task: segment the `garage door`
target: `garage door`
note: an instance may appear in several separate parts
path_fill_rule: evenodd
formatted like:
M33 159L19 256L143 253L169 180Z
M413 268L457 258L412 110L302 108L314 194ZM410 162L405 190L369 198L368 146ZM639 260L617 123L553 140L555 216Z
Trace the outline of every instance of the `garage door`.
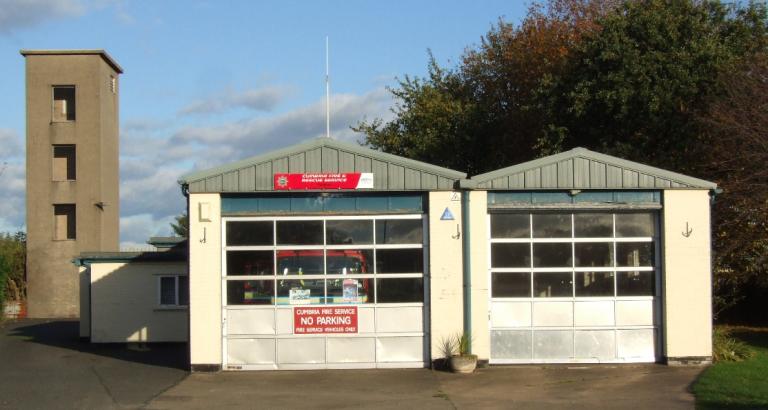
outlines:
M425 363L425 293L426 247L423 215L398 215L382 217L363 216L252 218L233 217L223 219L223 330L223 360L225 370L344 368L402 367L423 367Z
M584 212L574 213L552 212L496 212L489 214L490 233L491 363L584 362L654 362L659 355L658 345L660 316L658 306L659 286L657 216L654 212Z

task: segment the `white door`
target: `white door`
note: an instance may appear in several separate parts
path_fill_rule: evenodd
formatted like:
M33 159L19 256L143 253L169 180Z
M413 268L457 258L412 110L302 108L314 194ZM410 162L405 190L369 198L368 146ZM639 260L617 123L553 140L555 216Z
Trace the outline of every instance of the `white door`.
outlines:
M425 336L426 252L424 216L417 215L361 216L232 217L223 219L222 289L223 361L225 370L407 367L424 367L426 362Z
M577 362L654 362L659 355L660 312L658 308L659 278L657 216L655 212L521 212L489 213L490 291L491 363Z

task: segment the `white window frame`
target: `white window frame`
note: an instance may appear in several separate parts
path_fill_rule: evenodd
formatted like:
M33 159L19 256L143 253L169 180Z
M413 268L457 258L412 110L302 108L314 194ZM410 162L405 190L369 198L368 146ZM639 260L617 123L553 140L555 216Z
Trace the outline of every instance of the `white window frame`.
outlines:
M180 277L188 277L188 274L162 274L157 276L157 290L156 294L157 306L161 308L188 308L189 304L183 305L179 304L180 291L179 280ZM174 289L175 287L174 304L162 304L162 278L174 278Z

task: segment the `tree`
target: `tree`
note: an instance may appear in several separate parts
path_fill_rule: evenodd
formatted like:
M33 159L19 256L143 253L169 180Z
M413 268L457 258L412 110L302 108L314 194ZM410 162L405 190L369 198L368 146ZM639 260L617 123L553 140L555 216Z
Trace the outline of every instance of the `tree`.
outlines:
M171 221L170 225L175 235L181 237L188 238L189 226L189 220L188 215L185 210L182 214L175 217L175 223Z
M726 93L711 103L706 112L701 113L698 118L705 130L703 147L696 152L703 164L701 172L719 183L724 192L722 196L716 199L714 216L716 220L713 236L715 248L715 307L717 312L722 312L747 295L753 295L752 300L763 302L761 307L754 303L747 309L739 309L739 315L763 315L768 305L765 301L768 294L768 168L768 59L766 53L761 53L747 60L740 70L721 74L721 80Z
M735 2L731 4L700 0L626 0L622 1L554 0L531 7L520 25L500 21L483 37L480 45L468 48L456 68L442 68L430 57L427 78L406 78L391 90L396 102L393 121L361 122L355 129L364 133L367 145L389 152L468 172L472 175L579 146L718 182L725 192L717 198L714 217L716 309L720 310L742 298L744 289L760 289L768 296L768 256L766 157L766 56L768 41L766 5L759 3Z
M21 301L26 297L26 280L25 276L26 268L26 234L20 231L14 234L6 233L0 234L0 307L7 300Z
M765 8L752 3L743 8L714 2L648 0L624 2L616 13L609 13L596 20L602 28L587 35L570 56L569 66L543 94L542 103L549 111L550 123L539 145L546 152L554 152L577 146L585 146L654 165L683 172L696 173L698 162L690 153L694 146L701 143L702 129L696 117L724 88L719 79L721 73L730 71L746 56L766 47Z
M396 88L390 90L395 98L394 119L385 124L380 120L359 123L354 130L364 133L367 145L392 153L476 174L506 166L537 156L536 144L547 119L538 103L538 92L563 68L568 56L581 37L597 29L594 19L614 8L614 2L591 0L553 0L546 8L538 4L531 6L524 21L518 26L500 20L482 39L479 47L467 49L458 68L441 68L430 54L427 78L405 77Z

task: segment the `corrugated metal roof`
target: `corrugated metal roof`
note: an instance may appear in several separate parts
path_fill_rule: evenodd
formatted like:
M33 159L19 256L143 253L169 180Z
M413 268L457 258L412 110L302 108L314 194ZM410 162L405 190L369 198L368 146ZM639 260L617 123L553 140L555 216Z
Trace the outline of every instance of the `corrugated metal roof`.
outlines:
M331 173L372 172L374 176L374 190L384 191L435 190L452 190L456 182L466 178L465 173L385 153L357 145L326 138L317 138L286 148L210 169L191 173L181 177L178 183L187 185L190 193L205 193L273 191L274 173Z
M490 172L472 177L470 181L461 183L468 188L496 190L539 189L713 189L717 187L715 183L588 150L584 148L576 148L568 151Z

